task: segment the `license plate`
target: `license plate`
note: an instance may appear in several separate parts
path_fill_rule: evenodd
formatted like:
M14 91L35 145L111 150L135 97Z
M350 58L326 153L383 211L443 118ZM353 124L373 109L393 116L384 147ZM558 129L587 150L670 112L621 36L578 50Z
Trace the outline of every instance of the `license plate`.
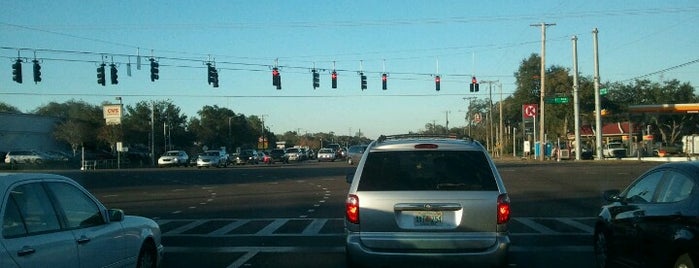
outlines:
M415 226L434 226L441 225L443 220L443 213L440 211L431 211L427 212L418 212L415 216L414 220Z

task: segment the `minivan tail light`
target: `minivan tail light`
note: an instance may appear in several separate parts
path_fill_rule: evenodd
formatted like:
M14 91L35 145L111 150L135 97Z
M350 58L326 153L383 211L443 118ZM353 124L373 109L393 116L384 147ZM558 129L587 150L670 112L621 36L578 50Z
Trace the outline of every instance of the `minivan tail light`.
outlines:
M355 194L351 194L347 197L346 202L346 217L348 221L354 224L359 224L359 201L358 196L354 195Z
M502 194L498 196L497 203L497 224L503 224L507 223L510 219L510 200L508 195L506 194Z

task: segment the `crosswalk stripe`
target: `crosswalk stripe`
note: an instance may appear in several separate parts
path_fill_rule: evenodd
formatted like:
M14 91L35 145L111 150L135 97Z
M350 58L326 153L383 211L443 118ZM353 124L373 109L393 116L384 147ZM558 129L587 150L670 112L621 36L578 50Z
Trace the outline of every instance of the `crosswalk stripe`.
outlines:
M310 224L303 230L302 235L314 235L318 234L323 227L327 223L328 219L314 219L311 224Z
M256 235L261 235L263 236L268 235L272 235L275 231L288 222L288 219L277 219L272 222L256 233Z
M260 253L336 253L345 252L345 246L329 247L324 246L314 247L285 247L281 246L273 247L246 247L242 246L240 247L166 247L166 253L233 253L250 252L255 254ZM513 252L593 252L594 250L592 245L588 246L566 246L562 245L550 246L520 246L512 245L508 251Z
M339 236L344 235L342 228L334 223L341 222L343 218L308 218L301 220L306 222L304 226L297 226L303 230L275 233L290 222L298 222L300 218L266 218L254 219L232 218L217 218L215 219L157 219L158 224L162 227L167 224L176 225L170 230L164 229L163 236L167 237L176 236L234 237L265 236L286 236L290 237L303 236ZM539 235L568 236L591 235L594 231L594 227L584 223L593 221L595 217L573 217L569 218L561 217L515 217L511 219L533 231L526 231L511 225L511 236L535 236ZM258 230L248 233L233 233L235 229L252 222L265 222L265 226L260 226ZM207 224L221 221L224 225L212 231L191 232L194 228L203 227L199 229L206 230ZM560 227L553 229L549 227L553 224L569 226L565 231L560 231ZM331 221L335 222L329 227L327 231L321 232Z
M214 236L219 236L224 235L229 232L243 225L248 223L251 220L244 219L242 220L237 220L230 223L208 234Z

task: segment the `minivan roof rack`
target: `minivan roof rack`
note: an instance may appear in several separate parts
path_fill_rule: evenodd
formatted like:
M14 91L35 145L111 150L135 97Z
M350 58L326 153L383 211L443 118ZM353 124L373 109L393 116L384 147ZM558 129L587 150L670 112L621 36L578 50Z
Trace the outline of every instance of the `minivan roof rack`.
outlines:
M380 143L386 141L384 140L396 139L419 138L434 138L453 139L457 139L457 136L452 134L446 135L448 134L398 134L396 135L381 135L376 141ZM463 140L469 141L473 141L472 137L467 136L463 136Z

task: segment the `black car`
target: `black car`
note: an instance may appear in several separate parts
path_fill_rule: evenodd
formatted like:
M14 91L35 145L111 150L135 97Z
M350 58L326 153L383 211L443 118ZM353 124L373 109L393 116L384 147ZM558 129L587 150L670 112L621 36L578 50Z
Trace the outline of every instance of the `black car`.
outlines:
M286 153L284 149L272 149L270 152L270 156L271 156L274 162L279 162L288 163L288 159L286 155Z
M602 207L594 232L594 246L598 267L608 267L620 265L635 267L696 267L699 263L699 186L699 162L672 162L652 168L638 178L624 191L614 190L604 191L604 198L610 203Z

